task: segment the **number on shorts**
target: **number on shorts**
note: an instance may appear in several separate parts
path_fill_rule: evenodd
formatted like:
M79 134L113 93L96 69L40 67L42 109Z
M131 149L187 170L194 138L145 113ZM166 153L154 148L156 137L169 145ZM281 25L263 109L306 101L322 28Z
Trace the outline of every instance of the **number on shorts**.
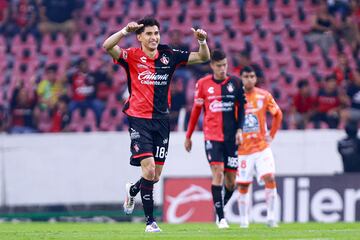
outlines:
M161 147L157 146L156 151L155 157L160 158L164 158L166 156L165 147Z
M246 168L246 160L242 160L241 163L240 167L241 165L241 168Z

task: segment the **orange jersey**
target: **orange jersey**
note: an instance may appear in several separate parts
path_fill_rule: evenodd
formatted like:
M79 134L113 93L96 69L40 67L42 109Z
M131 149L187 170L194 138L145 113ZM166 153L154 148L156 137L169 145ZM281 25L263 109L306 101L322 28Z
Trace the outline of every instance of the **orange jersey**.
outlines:
M277 115L278 116L276 120L277 122L281 123L281 119L282 115L281 111L279 107L272 96L268 91L255 87L253 91L245 93L245 95L247 102L245 106L245 119L243 129L243 141L241 145L239 145L238 152L239 155L246 155L261 151L268 147L268 144L266 140L266 136L268 132L266 121L266 113L269 112L273 116ZM280 124L274 124L274 121L271 131L274 135L278 128Z

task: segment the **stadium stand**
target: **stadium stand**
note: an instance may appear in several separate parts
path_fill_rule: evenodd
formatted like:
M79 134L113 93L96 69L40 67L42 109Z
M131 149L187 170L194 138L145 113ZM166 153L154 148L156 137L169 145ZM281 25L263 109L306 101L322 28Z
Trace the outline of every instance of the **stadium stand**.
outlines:
M129 22L149 14L155 14L162 24L162 38L166 43L170 31L175 29L182 32L184 45L188 45L192 51L198 47L191 34L190 27L202 27L209 33L208 41L211 48L222 47L231 58L236 58L235 54L245 50L251 57L251 61L262 67L265 75L264 85L270 89L279 102L284 112L289 112L298 80L306 78L309 82L313 96L316 94L326 76L334 73L334 67L338 65L338 54L345 53L352 73L360 67L359 42L359 16L359 3L355 1L348 1L352 9L347 19L353 23L357 31L351 46L338 29L334 29L336 44L332 45L327 53L321 52L319 46L305 40L312 27L311 19L326 1L318 0L278 0L251 0L247 1L225 0L194 0L182 1L176 0L138 1L92 0L87 1L81 0L72 1L76 10L73 18L77 30L70 42L61 32L45 34L40 38L30 32L26 33L20 31L11 35L7 29L12 17L10 9L17 1L8 0L9 19L0 27L0 68L3 74L0 78L0 105L4 111L10 111L10 101L14 91L19 82L24 82L25 87L30 91L37 88L36 84L42 79L46 67L52 64L58 65L58 74L64 76L76 66L76 61L80 58L88 59L90 69L93 73L99 69L103 61L112 66L112 60L107 57L100 45L106 37ZM88 110L81 114L78 110L73 112L69 130L74 131L121 131L127 128L121 109L123 99L111 95L106 103L101 122L97 127L93 112ZM113 92L117 94L125 88L126 78L124 71L114 68L112 79ZM43 112L37 122L37 132L49 132L51 116ZM136 44L135 36L129 36L122 43L123 48ZM191 78L186 83L196 81L197 74L193 68L185 68ZM340 27L344 18L339 16L340 12L332 11ZM11 128L10 119L6 119L2 124L5 131ZM186 87L187 95L192 95L193 88ZM234 69L234 61L230 61L229 69ZM43 6L38 6L32 11L38 11ZM187 100L187 106L192 105L192 100ZM345 93L346 85L342 85L341 88ZM238 71L232 73L238 76Z

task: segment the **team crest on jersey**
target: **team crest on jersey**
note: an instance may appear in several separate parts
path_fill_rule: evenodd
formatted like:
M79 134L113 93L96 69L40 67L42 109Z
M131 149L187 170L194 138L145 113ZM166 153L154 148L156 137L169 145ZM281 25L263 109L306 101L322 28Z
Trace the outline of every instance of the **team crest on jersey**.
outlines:
M244 125L243 130L245 133L254 132L258 132L259 130L259 122L257 117L256 116L256 115L249 113L251 114L246 114L245 117Z
M164 65L167 65L169 62L169 58L165 55L163 55L160 60Z
M208 89L208 93L212 94L216 91L214 91L214 87L209 87Z
M230 83L227 85L227 89L231 94L234 90L234 87L232 83Z

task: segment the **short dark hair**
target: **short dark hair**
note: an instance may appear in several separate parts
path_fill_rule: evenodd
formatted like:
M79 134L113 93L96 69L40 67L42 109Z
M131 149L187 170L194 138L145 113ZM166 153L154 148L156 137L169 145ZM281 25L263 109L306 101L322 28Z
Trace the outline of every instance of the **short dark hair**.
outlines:
M240 56L250 59L250 55L249 51L245 50L244 50L240 52Z
M247 73L255 72L255 70L250 66L245 66L241 69L240 74L241 76L244 72Z
M325 82L327 82L331 80L337 81L336 80L336 75L334 74L330 74L332 75L327 75L325 78Z
M357 122L352 120L351 122L351 120L347 122L345 127L345 131L349 137L356 137L357 135L358 130L358 126Z
M48 72L57 72L58 68L58 65L56 64L51 64L47 66L45 70Z
M309 84L308 80L304 79L300 79L297 84L297 87L300 89L304 87L304 86L308 86Z
M226 58L226 55L224 51L220 49L214 49L211 53L211 60L212 62L216 61L220 61Z
M143 27L142 27L136 31L136 33L137 35L142 33L143 32L144 32L145 27L152 26L157 26L160 31L160 25L158 21L152 16L148 16L144 17L144 18L137 21L138 24L143 24Z

